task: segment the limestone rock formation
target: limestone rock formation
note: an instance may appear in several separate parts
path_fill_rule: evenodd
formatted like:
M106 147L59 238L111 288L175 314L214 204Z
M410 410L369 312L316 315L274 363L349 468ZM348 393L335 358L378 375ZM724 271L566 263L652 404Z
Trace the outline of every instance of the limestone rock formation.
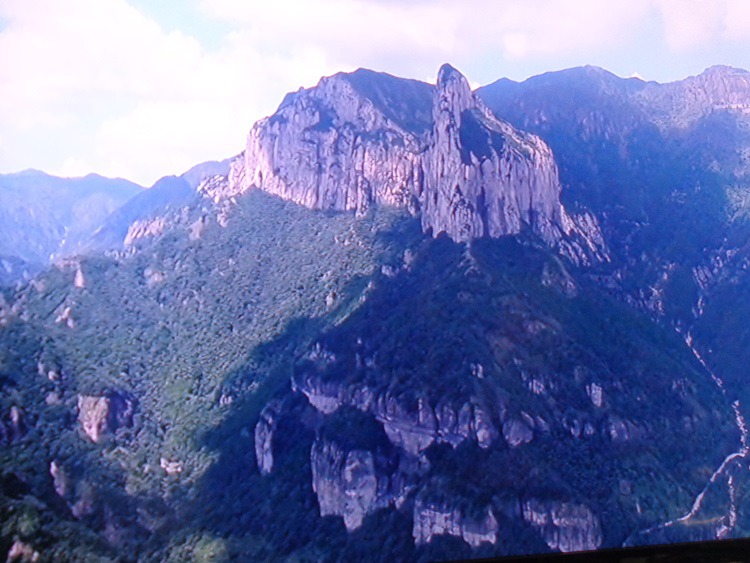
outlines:
M322 79L317 87L287 95L275 115L257 122L249 134L244 157L233 163L230 175L230 194L241 192L254 186L311 208L365 211L373 202L402 207L410 205L413 196L420 191L422 177L420 153L424 143L418 132L429 127L426 111L430 88L427 84L414 81L405 81L364 70L349 75L341 74ZM396 113L386 104L378 104L375 99L379 81L385 81L387 86L402 89L401 96L406 100L414 99L421 107ZM385 95L396 97L397 93L381 88Z
M9 563L34 563L40 560L41 554L30 545L18 539L15 539L9 549L6 561Z
M522 444L530 442L534 436L533 431L529 424L526 421L518 419L513 419L504 424L503 429L503 434L505 439L509 446L516 447Z
M308 399L311 405L323 414L330 414L343 406L351 406L371 415L381 423L390 442L395 446L413 455L418 455L434 443L448 443L454 448L467 439L475 441L482 448L487 448L500 436L500 432L493 417L505 418L505 408L498 404L498 413L492 413L480 404L470 401L457 405L441 400L434 404L426 397L420 397L415 404L403 397L395 396L388 392L378 392L363 385L345 385L333 382L324 382L311 374L292 381L294 389L302 392Z
M433 128L432 141L425 158L425 191L423 195L422 224L425 229L432 229L433 233L445 232L455 240L462 241L484 236L496 237L519 232L524 224L529 225L548 242L553 243L562 236L564 210L559 200L560 188L556 167L550 148L536 136L521 132L495 117L487 107L473 95L465 78L450 65L444 65L439 72L433 108Z
M583 551L597 549L601 544L603 539L600 521L594 512L584 505L562 502L546 502L535 499L530 499L523 503L522 509L524 521L540 532L544 540L550 548L564 552Z
M10 422L9 429L11 443L20 440L26 432L25 416L23 410L19 407L14 405L10 408L9 415Z
M348 449L334 441L318 438L313 444L311 451L312 487L317 496L321 516L334 515L341 516L348 531L359 528L367 514L395 503L399 507L408 489L405 478L397 471L386 471L387 460L379 459L383 454L361 449Z
M111 392L102 396L78 395L78 419L85 434L95 443L101 442L105 435L115 433L119 428L132 425L132 420L135 410L135 400L124 393L118 392Z
M463 514L459 508L450 506L445 503L428 503L417 499L414 506L413 523L413 537L417 545L428 543L434 536L443 535L451 535L462 539L474 548L485 542L496 544L499 528L497 520L491 509L488 507L483 518L474 519Z
M322 79L317 87L288 95L274 115L256 123L250 132L245 152L232 163L228 184L209 194L217 202L255 187L311 208L364 212L373 204L404 207L421 214L423 229L437 235L444 232L456 241L516 234L527 228L578 263L608 257L595 217L588 215L569 217L559 200L561 187L552 150L538 137L518 130L495 116L472 92L465 78L449 64L440 69L436 86L363 70Z
M260 416L255 428L254 439L256 460L260 473L265 475L271 473L274 461L273 454L273 441L274 433L277 427L279 414L277 404L272 402L261 411Z
M72 487L70 479L67 473L59 463L54 459L50 464L49 472L53 480L53 485L56 492L62 499L68 499L72 492Z

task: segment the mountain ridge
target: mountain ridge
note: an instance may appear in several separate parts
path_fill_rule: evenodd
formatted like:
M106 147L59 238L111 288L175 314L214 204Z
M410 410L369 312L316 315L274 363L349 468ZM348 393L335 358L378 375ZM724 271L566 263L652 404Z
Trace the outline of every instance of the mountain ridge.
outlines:
M538 234L546 244L557 245L573 259L584 262L607 258L593 217L572 218L560 207L557 171L551 152L539 138L518 131L497 119L472 93L465 78L449 64L439 70L437 87L362 70L348 75L339 74L323 79L314 89L302 90L284 100L277 113L256 123L249 134L245 154L233 163L227 192L213 194L221 200L256 187L312 208L365 212L373 203L404 207L421 216L424 228L436 235L442 232L461 242L480 236L498 236L517 233L525 226ZM382 112L382 99L396 99L404 88L419 93L413 106L402 105L399 113ZM406 108L411 108L413 116L424 112L430 91L431 118L429 130L424 117L415 128L409 128L415 121L405 119ZM383 81L379 88L353 88L364 77Z
M444 65L434 86L367 71L321 79L318 86L287 95L276 113L252 126L244 155L164 179L109 223L118 232L99 250L57 263L26 284L0 291L0 559L14 544L53 558L215 559L410 560L461 559L602 548L637 543L746 536L750 528L746 370L750 284L750 224L744 180L745 114L736 108L712 109L710 94L685 102L697 81L668 88L667 103L639 94L659 87L587 67L519 83L503 80L473 92L458 70ZM695 106L686 127L661 120L674 108L679 122L684 104Z

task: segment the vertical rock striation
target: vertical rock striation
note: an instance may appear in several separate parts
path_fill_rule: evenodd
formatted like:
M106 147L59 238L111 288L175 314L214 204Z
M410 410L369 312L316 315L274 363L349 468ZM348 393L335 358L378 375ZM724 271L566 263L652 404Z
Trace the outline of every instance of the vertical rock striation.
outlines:
M382 425L388 439L392 445L412 455L419 455L434 443L448 443L454 448L466 440L474 441L483 449L490 447L497 439L502 429L493 419L500 421L506 417L505 405L497 404L494 412L473 399L457 405L442 399L436 401L436 405L425 395L414 400L385 391L379 392L362 385L345 385L335 382L325 382L310 373L293 379L293 390L302 392L314 408L324 415L331 414L343 406L350 406L371 415ZM518 443L531 441L533 434L529 427L524 427L529 433L529 437Z
M545 502L535 499L531 499L523 503L522 509L524 521L540 532L544 540L551 549L563 552L585 551L597 549L601 545L603 538L599 518L587 507L583 505L563 502Z
M364 70L323 78L317 87L288 94L275 114L256 123L249 134L245 153L232 164L227 187L212 194L214 200L227 198L255 187L310 208L364 212L373 204L401 207L421 214L422 228L436 236L443 232L457 241L517 234L527 228L578 263L607 257L596 219L589 215L570 217L562 206L557 167L549 147L537 136L518 130L495 116L472 92L465 78L449 64L440 68L436 86Z
M271 402L261 411L258 423L256 424L254 436L255 451L258 468L261 474L266 475L272 472L274 462L273 453L273 438L278 424L279 410L279 405L275 402Z
M398 471L388 471L388 460L381 459L382 454L364 449L349 449L331 440L319 438L313 443L311 451L312 487L317 496L321 516L335 515L342 517L347 530L351 531L360 527L366 515L374 511L394 504L399 507L408 489L405 477Z
M425 192L422 198L422 226L436 233L445 232L454 240L464 241L483 236L497 237L520 232L524 224L529 226L547 242L555 243L564 233L564 210L559 199L561 189L556 166L549 147L535 135L522 132L495 117L491 112L471 91L465 77L449 65L443 65L439 71L433 107L433 130L431 142L425 157Z
M253 186L310 208L365 211L373 203L403 207L412 205L412 199L422 182L420 153L424 147L418 133L426 124L418 118L407 128L405 113L395 113L377 102L372 87L362 88L363 77L379 79L400 90L405 99L424 100L430 86L414 81L404 81L369 71L361 70L351 75L340 74L322 79L317 87L288 95L274 115L255 124L248 137L244 158L237 159L230 173L230 193L242 192ZM406 110L418 116L425 111L417 108Z
M434 536L443 535L450 535L461 538L474 548L485 542L496 544L499 530L498 523L491 509L487 508L483 518L473 519L463 514L459 508L445 503L429 503L418 500L414 504L413 525L413 537L416 545L430 542Z

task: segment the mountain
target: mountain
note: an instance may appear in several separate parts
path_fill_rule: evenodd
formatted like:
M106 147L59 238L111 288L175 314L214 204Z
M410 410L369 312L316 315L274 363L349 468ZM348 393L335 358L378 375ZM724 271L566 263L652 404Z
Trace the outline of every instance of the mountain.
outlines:
M609 281L629 300L653 316L673 325L690 340L699 329L705 335L696 341L697 348L705 358L716 356L715 368L733 383L733 394L744 397L744 370L737 361L748 337L738 323L745 300L748 228L744 194L748 171L747 152L750 146L749 73L729 67L712 67L700 75L669 84L646 83L636 79L621 79L600 69L588 67L543 75L518 84L505 79L479 89L477 93L496 113L519 127L528 128L549 143L559 163L564 192L571 206L587 206L599 219L613 257L614 270L606 273Z
M215 197L227 197L255 187L314 209L353 210L362 214L372 205L389 205L420 212L423 228L437 234L444 232L457 241L519 233L526 226L552 246L560 245L565 253L582 262L605 254L594 218L589 215L571 218L560 204L557 168L548 147L537 137L521 132L494 116L472 93L465 78L448 64L440 68L436 88L413 81L400 81L384 74L379 88L371 87L375 74L367 70L323 79L315 89L301 91L286 98L275 115L258 122L251 131L243 158L234 161L228 191ZM383 101L400 98L412 100L385 111Z
M227 159L221 162L211 161L199 164L179 176L167 176L160 179L151 187L135 196L105 218L80 250L85 253L112 250L120 250L131 245L133 241L144 236L152 236L160 234L164 227L165 221L169 221L174 214L201 199L197 191L206 180L218 176L227 176L231 159Z
M126 180L110 179L94 174L81 178L58 178L38 171L30 170L14 174L0 175L0 193L2 233L0 240L0 285L7 286L24 279L29 279L52 261L80 254L121 248L129 235L137 235L149 222L178 210L195 198L197 188L206 179L227 174L231 158L220 162L212 161L199 164L178 177L172 176L161 178L148 190Z
M58 178L33 169L18 173L0 175L0 255L12 260L21 260L35 271L48 264L52 257L73 252L90 234L106 216L143 189L139 186L126 180L105 178L95 174L80 178ZM6 267L6 274L15 274ZM10 278L22 279L23 275Z
M621 78L593 66L552 73L517 83L505 79L472 92L460 72L445 64L433 85L365 70L323 78L317 86L287 95L275 114L253 125L241 156L162 180L106 218L86 253L45 270L27 284L0 292L0 549L58 560L409 560L464 559L748 535L747 395L741 380L746 356L747 220L743 195L744 73L723 67L667 86Z

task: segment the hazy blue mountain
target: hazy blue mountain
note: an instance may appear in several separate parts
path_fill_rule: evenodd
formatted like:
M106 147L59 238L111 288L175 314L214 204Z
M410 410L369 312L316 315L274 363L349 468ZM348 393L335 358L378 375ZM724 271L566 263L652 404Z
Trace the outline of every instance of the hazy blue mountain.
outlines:
M229 170L230 158L220 162L210 161L196 165L180 176L167 176L160 179L148 189L141 192L103 219L100 225L93 233L89 240L82 245L82 251L86 252L121 249L130 231L134 226L142 225L159 218L165 218L172 221L172 214L184 207L201 199L196 190L203 181L214 176L226 176Z
M749 337L743 321L750 282L746 278L749 232L746 185L750 169L750 75L745 70L714 66L698 76L667 84L646 83L636 79L622 79L593 66L550 73L519 83L503 80L479 89L478 93L500 116L543 137L553 149L564 185L563 199L596 211L615 258L608 278L630 301L679 329L684 335L701 332L695 344L706 358L716 358L716 368L733 383L732 392L745 397L744 345Z
M83 240L87 239L104 218L132 197L142 191L141 187L127 180L106 178L93 174L80 178L58 178L33 169L22 172L0 175L0 255L17 258L37 267L48 264L52 256L73 252Z
M232 157L219 161L208 161L194 166L180 176L184 180L185 180L192 189L197 189L201 182L213 176L226 176L229 171L230 163L236 157Z

